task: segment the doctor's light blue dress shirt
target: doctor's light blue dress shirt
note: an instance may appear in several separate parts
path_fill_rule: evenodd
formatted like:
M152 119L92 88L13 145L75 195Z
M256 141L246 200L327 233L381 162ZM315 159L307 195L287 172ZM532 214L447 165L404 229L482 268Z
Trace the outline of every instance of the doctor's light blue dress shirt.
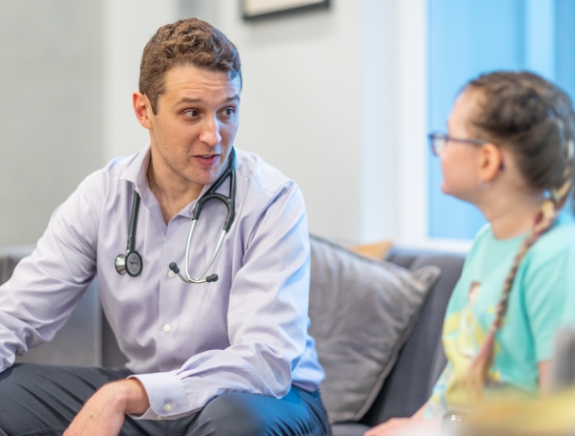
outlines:
M293 384L309 391L316 391L325 374L318 361L313 339L308 335L309 263L309 242L304 202L298 186L254 154L236 149L237 167L236 218L223 243L222 250L207 274L218 273L219 281L210 283L188 284L170 274L169 262L184 265L187 238L196 201L189 204L165 225L158 202L149 188L146 176L150 155L149 147L130 157L115 160L86 178L72 195L55 211L33 254L19 263L11 279L0 288L0 372L12 365L16 355L51 339L67 319L92 278L98 273L102 305L122 351L129 359L127 366L144 385L152 405L140 419L174 419L201 409L212 397L231 392L249 392L282 398ZM190 257L190 276L198 275L214 253L227 212L221 201L206 202L196 226ZM141 196L135 246L143 260L143 272L137 277L117 274L114 264L115 256L125 253L129 222L135 188ZM229 191L229 177L217 191L226 195Z

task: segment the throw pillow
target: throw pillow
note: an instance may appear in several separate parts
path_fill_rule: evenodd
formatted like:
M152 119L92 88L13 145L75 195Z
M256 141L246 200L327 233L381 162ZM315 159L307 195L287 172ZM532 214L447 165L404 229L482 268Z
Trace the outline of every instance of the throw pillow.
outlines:
M326 377L321 386L322 397L332 423L357 421L366 413L377 395L396 360L400 349L411 333L428 290L439 277L440 271L437 267L427 266L413 272L384 261L379 261L358 255L339 245L321 238L310 235L311 251L310 315L311 321L310 333L316 340L319 360L326 372Z

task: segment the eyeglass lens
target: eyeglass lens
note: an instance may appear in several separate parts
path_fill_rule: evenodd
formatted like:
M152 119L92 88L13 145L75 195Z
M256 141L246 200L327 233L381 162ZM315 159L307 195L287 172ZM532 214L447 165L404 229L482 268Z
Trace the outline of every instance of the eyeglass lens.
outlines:
M432 151L434 155L439 156L444 147L446 142L446 136L438 133L435 133L430 135L429 139L430 139Z
M442 136L440 136L435 138L435 151L437 155L440 155L445 146L446 142L446 138Z

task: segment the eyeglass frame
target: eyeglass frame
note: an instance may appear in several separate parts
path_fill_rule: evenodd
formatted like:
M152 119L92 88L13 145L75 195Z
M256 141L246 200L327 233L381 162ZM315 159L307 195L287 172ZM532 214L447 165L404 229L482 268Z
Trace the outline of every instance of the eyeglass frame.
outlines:
M428 134L428 139L433 156L440 156L441 151L442 151L447 143L451 141L456 142L465 143L477 146L482 146L488 143L490 141L481 140L477 139L473 139L457 138L453 137L441 132L437 131ZM443 144L438 147L437 142L438 140L442 140Z

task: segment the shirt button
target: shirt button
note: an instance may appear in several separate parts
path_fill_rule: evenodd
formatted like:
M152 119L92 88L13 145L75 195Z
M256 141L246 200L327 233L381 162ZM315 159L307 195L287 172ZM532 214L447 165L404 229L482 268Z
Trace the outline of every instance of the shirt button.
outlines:
M173 278L177 275L176 274L174 271L170 270L169 269L168 276L169 278Z
M169 402L165 404L164 409L167 412L171 412L173 410L173 406L171 402L170 404Z
M162 416L158 415L155 416L156 420L161 420L164 418Z
M172 330L172 326L169 324L165 324L163 328L165 332L170 332Z

